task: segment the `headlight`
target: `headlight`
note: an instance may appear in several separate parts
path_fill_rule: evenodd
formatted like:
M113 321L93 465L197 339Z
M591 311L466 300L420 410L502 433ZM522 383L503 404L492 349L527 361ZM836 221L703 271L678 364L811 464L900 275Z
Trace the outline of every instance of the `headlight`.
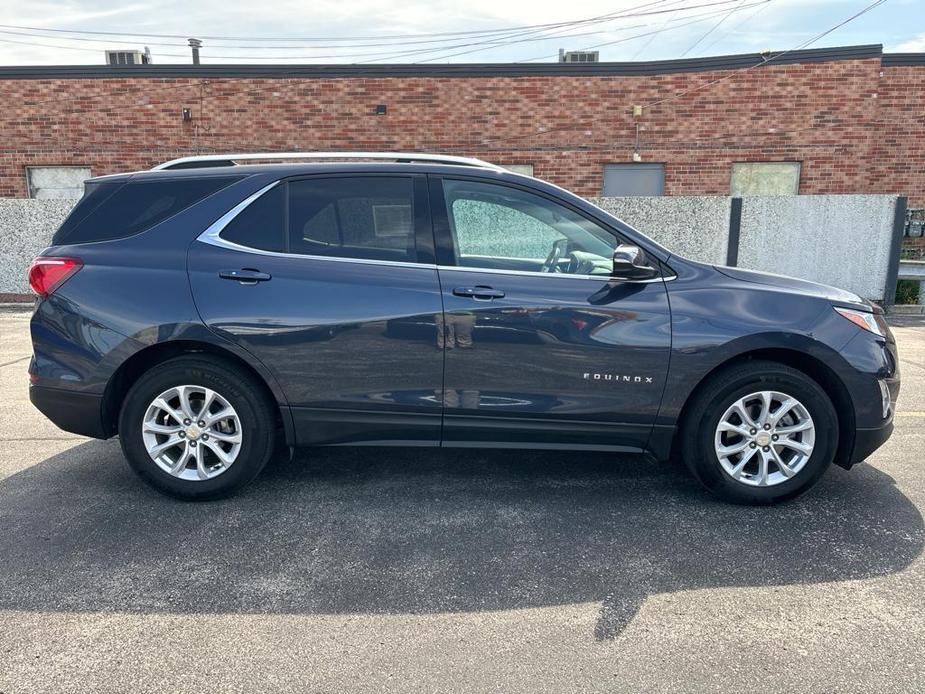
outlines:
M861 328L882 337L886 337L888 329L885 320L881 314L876 314L869 312L839 307L834 307L835 311Z

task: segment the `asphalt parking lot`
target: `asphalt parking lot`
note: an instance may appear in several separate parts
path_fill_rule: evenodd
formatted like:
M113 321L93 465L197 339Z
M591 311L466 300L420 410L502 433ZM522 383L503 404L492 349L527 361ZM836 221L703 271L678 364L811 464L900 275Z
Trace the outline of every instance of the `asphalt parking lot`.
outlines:
M849 472L834 467L808 496L775 508L745 508L719 504L703 494L679 467L602 454L427 450L325 449L278 457L255 484L233 499L198 505L169 500L142 486L124 464L117 441L92 441L60 432L31 407L27 394L28 311L0 312L0 692L372 691L627 692L773 691L840 692L925 691L925 352L925 319L896 319L904 381L894 437L866 463Z

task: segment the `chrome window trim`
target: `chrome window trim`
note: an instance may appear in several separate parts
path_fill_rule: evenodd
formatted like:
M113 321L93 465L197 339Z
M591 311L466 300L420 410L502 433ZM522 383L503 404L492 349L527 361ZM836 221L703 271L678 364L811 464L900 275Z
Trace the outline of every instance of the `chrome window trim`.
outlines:
M401 267L436 269L436 265L416 262L396 261L314 255L273 251L246 246L229 241L219 236L225 227L232 221L245 209L263 195L282 182L275 181L252 194L240 202L214 222L197 237L198 241L229 250L270 257L287 258L297 258L313 260L321 260L359 264Z
M497 268L482 268L466 266L448 265L438 265L437 270L455 271L524 276L556 278L584 280L611 281L616 279L609 275L595 275L560 273L548 273L533 271L496 269ZM640 284L645 284L670 281L676 279L678 275L670 275L645 280L633 281L626 280L627 283Z

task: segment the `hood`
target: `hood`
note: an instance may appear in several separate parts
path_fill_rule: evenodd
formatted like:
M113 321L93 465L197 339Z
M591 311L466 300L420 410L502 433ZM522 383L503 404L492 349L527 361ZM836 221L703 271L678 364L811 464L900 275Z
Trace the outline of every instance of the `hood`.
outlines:
M873 312L877 308L856 294L842 289L819 283L770 273L723 266L714 266L717 271L733 279L774 287L784 291L808 295L827 300L834 303L847 304Z

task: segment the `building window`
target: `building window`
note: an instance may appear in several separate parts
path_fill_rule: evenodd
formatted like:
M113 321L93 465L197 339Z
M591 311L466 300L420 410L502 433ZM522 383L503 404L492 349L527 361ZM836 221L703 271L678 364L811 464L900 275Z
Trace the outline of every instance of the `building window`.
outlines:
M796 195L799 191L799 184L801 168L801 162L744 162L732 164L731 185L731 194L736 197L743 196L767 196Z
M608 197L641 196L660 196L664 194L664 185L665 175L664 164L656 163L632 163L628 164L607 164L604 168L603 196Z
M79 199L83 194L83 182L91 176L90 167L85 167L54 166L52 167L26 167L29 197L42 199L57 198L64 198Z
M503 167L510 171L519 174L530 176L532 177L534 174L534 164L510 164Z

